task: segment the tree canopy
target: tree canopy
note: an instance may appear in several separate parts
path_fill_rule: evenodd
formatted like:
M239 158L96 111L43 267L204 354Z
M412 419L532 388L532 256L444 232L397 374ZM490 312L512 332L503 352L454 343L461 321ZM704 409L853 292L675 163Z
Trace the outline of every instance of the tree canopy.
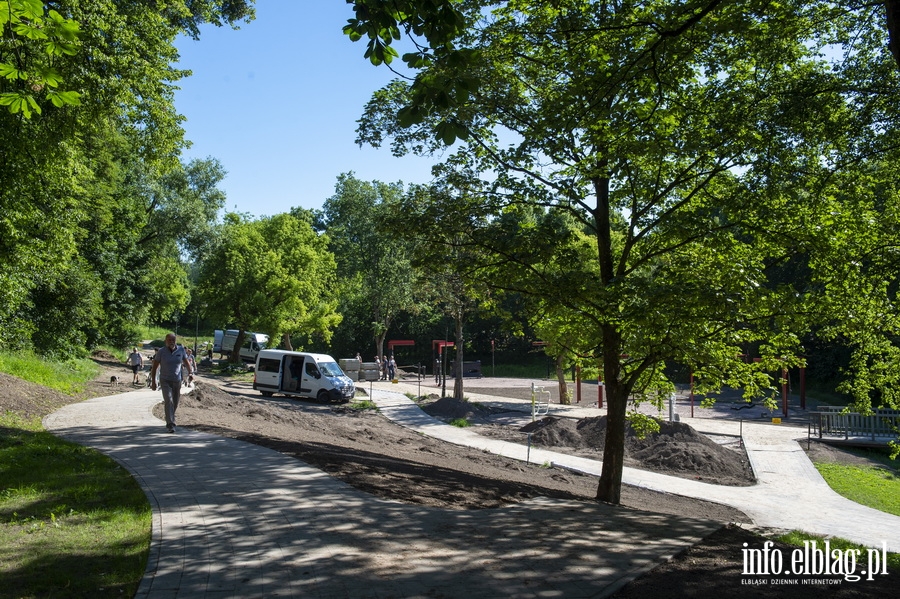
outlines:
M775 383L770 373L799 360L802 333L817 325L842 330L851 322L833 299L835 286L874 291L872 271L843 267L840 285L827 263L841 255L847 265L866 253L850 232L864 227L858 203L885 208L896 200L897 176L886 156L896 155L898 72L887 49L883 5L851 9L835 3L783 2L625 2L539 1L491 2L467 0L439 5L456 9L468 26L431 49L412 82L397 81L376 94L361 121L358 140L378 146L390 138L394 153L431 153L457 143L441 174L456 210L484 215L483 226L464 234L491 256L495 287L537 297L592 329L608 392L609 427L598 499L619 502L627 398L644 389L667 360L689 365L709 388L738 383L754 395ZM572 269L561 269L573 231L536 244L531 236L505 234L503 215L524 204L567 215L594 241L591 261L571 260ZM815 273L801 281L775 282L772 272L791 261L802 261ZM875 301L881 309L889 307L892 294L882 286ZM435 19L430 3L421 2L419 18ZM738 358L752 349L764 359L748 364ZM893 245L891 234L884 230L874 245Z
M405 236L387 231L383 226L384 219L399 204L404 192L403 185L360 181L351 172L338 177L334 195L326 200L319 218L321 227L328 232L330 247L336 258L341 290L341 309L342 313L358 315L358 324L351 329L356 340L372 338L376 355L384 355L384 342L396 318L403 312L413 312L417 309L414 293L416 277L410 262L410 242Z
M310 221L290 214L282 214L257 220L250 220L230 212L214 247L202 264L197 283L197 297L207 313L217 321L230 323L240 331L262 331L276 339L285 334L311 340L320 337L328 340L334 327L341 321L336 312L337 302L334 291L336 286L334 257L328 250L328 236L315 234ZM231 359L239 361L238 352L234 352Z
M101 342L123 344L134 338L134 326L148 316L167 317L187 303L189 296L185 257L198 255L225 198L217 188L225 172L214 159L183 164L179 155L187 144L173 100L178 79L188 74L176 68L175 36L184 33L196 36L201 23L234 24L253 17L252 1L153 2L120 0L0 1L0 185L0 302L0 347L33 347L44 352L67 352Z

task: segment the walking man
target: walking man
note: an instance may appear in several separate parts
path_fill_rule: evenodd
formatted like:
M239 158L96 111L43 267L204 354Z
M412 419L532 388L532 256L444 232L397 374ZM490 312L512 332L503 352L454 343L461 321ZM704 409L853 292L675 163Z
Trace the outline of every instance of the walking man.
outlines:
M166 423L166 427L169 433L175 433L175 414L180 398L183 374L183 369L187 371L189 382L193 380L193 369L189 361L184 347L176 343L176 334L168 333L165 338L165 346L159 349L153 359L150 375L151 389L155 391L157 387L156 375L159 370L159 386L163 394Z
M134 347L132 353L128 355L127 364L132 369L133 375L133 385L137 385L140 384L139 377L139 373L143 366L143 356L138 351L136 347Z

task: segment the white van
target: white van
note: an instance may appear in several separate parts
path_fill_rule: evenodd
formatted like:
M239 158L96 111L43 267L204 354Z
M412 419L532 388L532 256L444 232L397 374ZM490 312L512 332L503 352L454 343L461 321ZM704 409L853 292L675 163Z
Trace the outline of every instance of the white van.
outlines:
M259 351L257 358L253 385L253 389L268 397L276 393L292 396L308 397L323 402L348 402L355 396L355 388L352 380L346 376L334 359L328 355L279 350L264 349Z
M245 362L255 362L259 351L265 348L269 338L267 334L246 331L244 335L244 341L239 352L241 360ZM225 357L229 357L234 348L238 333L238 330L232 329L223 331L218 329L214 333L214 352L220 353Z

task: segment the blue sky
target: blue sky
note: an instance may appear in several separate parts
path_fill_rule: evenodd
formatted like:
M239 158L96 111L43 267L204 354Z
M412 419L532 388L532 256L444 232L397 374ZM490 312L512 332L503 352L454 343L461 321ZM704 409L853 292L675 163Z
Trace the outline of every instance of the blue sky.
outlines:
M193 146L185 152L185 159L215 157L229 173L220 187L227 193L226 209L261 216L285 212L296 206L318 208L333 194L336 177L351 170L359 179L423 184L431 179L430 167L436 160L414 157L394 158L388 148L359 147L354 143L356 123L372 93L396 76L385 67L373 67L364 57L364 41L353 43L340 31L353 11L343 0L257 0L257 18L240 29L205 27L198 42L185 37L177 42L181 57L178 67L192 70L192 77L181 80L175 98L176 110L188 119L183 125Z

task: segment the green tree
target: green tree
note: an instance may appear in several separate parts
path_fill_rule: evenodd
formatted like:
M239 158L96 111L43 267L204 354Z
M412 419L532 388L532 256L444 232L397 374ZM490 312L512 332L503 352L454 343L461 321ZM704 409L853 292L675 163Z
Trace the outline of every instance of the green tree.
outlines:
M340 315L336 312L334 256L328 251L328 238L324 235L317 235L308 221L289 214L282 214L258 220L250 220L229 212L215 246L201 266L196 293L199 302L206 306L209 317L221 322L230 323L240 331L236 344L242 343L245 331L262 331L277 339L283 334L300 335L308 339L320 336L327 342L333 329L340 321ZM230 360L237 362L240 358L238 352L233 352Z
M447 160L441 173L457 210L485 216L468 241L485 249L506 275L492 278L496 287L536 297L591 329L608 391L608 427L597 499L619 503L627 398L653 379L667 359L689 365L710 389L725 384L742 385L750 395L764 393L776 384L767 373L793 362L802 349L797 339L824 307L815 289L768 285L771 269L805 252L836 245L823 236L839 181L836 172L852 179L872 156L889 148L896 125L897 70L889 61L880 6L851 11L828 3L618 2L455 2L469 27L450 44L433 46L411 85L397 81L374 96L360 124L360 141L378 145L390 137L394 153L443 151L456 140L460 149ZM503 233L502 213L524 203L568 214L593 241L593 258L567 272L555 266L570 245L564 236L528 246ZM750 346L759 347L764 360L750 365L737 358ZM823 53L844 48L844 58L830 64Z
M39 0L9 0L0 3L0 30L3 42L0 50L0 106L6 106L11 114L20 114L29 120L34 112L40 114L43 109L36 98L41 98L57 107L80 104L80 92L58 88L63 81L54 59L63 56L72 56L78 53L79 25L73 20L62 16L55 10L51 9L45 12L44 3Z
M484 271L478 268L483 262L479 247L469 243L471 232L480 225L478 215L461 210L456 210L457 206L467 206L464 202L455 203L444 190L434 187L417 185L411 188L401 201L393 205L384 222L394 238L404 238L409 245L412 264L419 273L415 294L420 303L452 319L454 326L455 368L454 397L461 402L464 398L464 367L466 342L465 323L477 311L490 309L491 301L484 278Z
M328 234L331 250L336 258L341 290L341 313L346 314L358 314L366 322L351 326L373 340L376 355L384 356L384 343L395 320L402 312L417 310L414 294L417 274L410 264L409 245L402 237L387 231L383 226L385 215L399 203L403 193L402 183L388 184L380 182L364 182L348 173L339 175L334 194L325 202L320 217L321 225Z
M38 343L38 349L71 351L73 339L121 341L147 311L144 303L149 294L157 297L149 312L161 315L187 300L181 251L194 256L210 222L210 214L191 200L203 192L200 163L184 166L178 156L186 143L173 102L176 82L189 73L173 68L177 53L173 43L180 32L195 34L200 23L233 24L252 17L252 2L125 2L114 0L65 0L58 2L14 0L0 3L0 102L8 107L0 112L0 262L0 346L15 347ZM163 250L163 242L141 243L141 235L156 230L150 237L167 236L179 223L164 220L148 224L147 217L162 213L144 200L164 188L174 203L176 194L187 212L176 216L189 229L193 239L180 238ZM71 308L55 302L70 301L75 288L85 288L99 284L102 293L83 293L78 301L80 318L57 321L56 328L70 327L54 336L36 331L41 315L64 314ZM207 171L209 181L217 181L217 165ZM147 257L152 249L166 257L152 261ZM57 289L64 280L73 284L73 290ZM178 289L156 283L179 281ZM140 275L153 268L152 277ZM163 266L175 269L161 273Z
M435 49L447 52L456 61L467 61L473 58L472 54L455 48L454 43L466 27L467 21L463 3L458 0L346 0L354 6L355 15L344 28L344 33L354 42L368 37L365 55L374 65L390 64L398 54L393 44L407 36L414 40L416 51L404 54L403 61L413 68L421 68L435 58ZM883 17L873 22L873 27L887 32L889 39L888 46L898 66L900 66L900 0L885 0ZM837 7L843 11L869 11L877 7L878 3L865 4L853 3L828 3L830 7ZM458 81L442 82L432 81L432 86L461 91L464 95L470 91L467 87L458 85ZM694 4L698 13L714 9L722 1L716 0ZM486 7L503 3L487 1L481 3Z

